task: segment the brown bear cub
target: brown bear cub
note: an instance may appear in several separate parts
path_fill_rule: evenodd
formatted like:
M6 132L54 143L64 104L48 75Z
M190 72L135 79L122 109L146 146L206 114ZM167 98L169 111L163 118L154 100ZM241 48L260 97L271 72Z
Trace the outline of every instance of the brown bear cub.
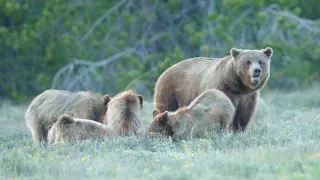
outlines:
M175 140L196 137L203 137L204 132L212 125L219 122L222 129L228 128L232 122L235 112L235 108L231 101L223 92L216 89L212 89L205 91L192 101L189 106L185 106L180 108L174 112L170 112L166 111L161 113L157 110L154 110L153 115L154 117L150 125L149 130L151 132L157 132L162 134L162 135L171 137Z
M197 96L206 90L214 88L221 90L230 98L236 108L236 113L233 121L232 126L235 131L244 131L255 112L259 91L264 87L268 80L270 75L270 59L273 53L272 48L267 47L266 49L258 50L244 50L233 48L230 51L230 55L223 58L215 58L197 57L184 60L176 64L169 68L159 77L155 86L155 92L154 96L155 108L161 112L170 111L175 111L180 107L189 105Z
M62 90L58 90L50 89L52 90L47 90L42 93L35 98L33 100L30 105L29 105L25 115L25 119L28 129L32 132L33 139L36 144L43 143L47 141L47 134L49 130L49 127L53 125L62 114L68 113L72 113L74 117L78 118L89 119L100 122L102 122L104 118L110 98L109 95L102 95L91 92L86 92L82 91L78 92L73 92Z
M114 137L114 132L108 128L107 127L107 126L101 123L92 120L76 118L72 117L72 115L66 114L62 114L58 119L56 123L54 123L48 133L48 143L50 144L65 143L74 143L80 141L91 139L94 140L98 139L102 139L105 137Z
M142 112L143 104L143 96L136 93L130 90L119 93L113 97L108 104L108 108L107 110L106 117L104 120L104 124L106 124L109 129L116 131L117 135L124 136L138 134L143 125L142 122Z

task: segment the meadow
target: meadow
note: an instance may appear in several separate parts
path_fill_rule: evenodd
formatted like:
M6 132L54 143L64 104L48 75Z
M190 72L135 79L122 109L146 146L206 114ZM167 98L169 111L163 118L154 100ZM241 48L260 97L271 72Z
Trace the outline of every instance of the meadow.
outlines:
M261 103L259 105L257 116L244 133L240 134L212 132L207 138L176 142L160 139L148 139L136 137L128 137L113 139L106 139L102 141L85 141L77 144L53 145L45 147L39 147L34 144L24 122L24 115L27 105L13 105L8 101L1 101L0 118L0 179L225 179L320 179L320 88L314 88L305 91L287 92L274 91L262 93L265 104ZM144 111L144 119L146 128L150 122L153 107L153 103L146 103Z

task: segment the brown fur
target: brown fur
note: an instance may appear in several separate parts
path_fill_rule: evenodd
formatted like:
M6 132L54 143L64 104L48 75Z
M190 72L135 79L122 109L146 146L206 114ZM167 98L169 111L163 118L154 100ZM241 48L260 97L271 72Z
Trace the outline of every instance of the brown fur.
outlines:
M115 136L113 131L108 128L107 127L107 126L101 123L92 120L75 118L70 115L66 114L62 114L58 119L57 122L53 124L52 128L49 130L48 135L48 143L50 144L65 143L72 143L85 140L92 139L102 139L105 137L113 137Z
M51 89L52 90L47 90L42 93L35 98L28 107L25 116L25 120L28 128L31 132L33 137L34 142L37 144L47 141L47 133L49 129L57 120L62 114L69 113L73 114L74 117L78 118L91 119L95 121L102 122L105 115L107 109L107 105L111 98L107 95L102 95L91 92L86 92L82 91L78 92L73 92L61 90L57 90Z
M143 99L142 95L137 94L130 90L117 94L115 97L112 98L108 104L107 116L104 121L104 124L107 124L107 127L117 132L118 135L124 135L124 136L132 134L137 134L140 128L142 128L142 117L141 113L143 106Z
M157 109L161 112L168 111L174 111L181 107L189 105L190 102L200 94L206 90L214 88L221 90L230 98L236 108L236 114L233 121L233 128L237 131L242 131L244 130L254 114L258 95L259 97L259 90L263 88L269 79L270 73L270 59L273 53L272 49L268 48L261 50L244 50L232 48L230 52L230 55L220 59L216 58L196 57L179 62L168 69L159 77L155 86L155 96L154 94L155 109ZM261 75L258 77L253 77L253 68L261 68Z
M149 131L154 132L160 133L166 136L169 136L176 140L191 137L202 137L204 132L214 123L220 123L222 129L227 128L232 122L235 112L235 108L232 103L230 99L222 92L216 89L211 89L205 91L192 101L187 107L185 106L180 108L174 112L170 112L166 111L161 113L158 109L154 110L153 115L154 117L149 127Z

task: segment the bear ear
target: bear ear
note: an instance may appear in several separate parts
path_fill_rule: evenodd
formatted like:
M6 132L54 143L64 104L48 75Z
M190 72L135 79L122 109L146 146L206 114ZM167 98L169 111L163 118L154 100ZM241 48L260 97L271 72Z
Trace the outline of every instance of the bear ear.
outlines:
M138 94L138 98L141 106L141 110L143 107L143 103L144 99L142 95Z
M64 124L70 124L74 122L74 121L71 115L69 114L64 114L60 116L59 121Z
M153 112L153 117L154 117L159 114L160 114L160 111L158 109L154 109Z
M72 111L68 111L66 112L60 116L63 117L61 116L66 116L73 117L74 115L74 113Z
M237 49L234 47L230 50L230 54L235 58L241 53L241 50L239 49Z
M263 50L262 51L269 59L271 57L273 53L273 49L269 47L268 47Z
M165 111L163 115L160 120L160 122L164 125L168 123L168 111Z
M109 95L107 94L105 95L104 96L104 105L108 104L111 99Z

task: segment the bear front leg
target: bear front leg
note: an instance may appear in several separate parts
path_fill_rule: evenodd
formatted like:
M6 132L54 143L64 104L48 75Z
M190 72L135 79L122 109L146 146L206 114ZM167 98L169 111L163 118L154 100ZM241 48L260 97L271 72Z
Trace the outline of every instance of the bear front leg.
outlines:
M177 101L173 92L168 92L163 93L161 92L157 92L156 91L154 101L155 105L154 105L156 110L157 108L160 112L161 113L165 111L174 111L178 109L179 107Z
M31 131L33 139L36 145L37 144L45 144L47 141L47 132L43 125L39 123L37 125L36 122L33 126L33 129Z
M243 132L245 131L248 124L252 118L256 110L256 109L258 98L259 93L257 91L256 93L246 96L242 97L239 102L237 106L237 108L233 123L233 129L238 132Z

